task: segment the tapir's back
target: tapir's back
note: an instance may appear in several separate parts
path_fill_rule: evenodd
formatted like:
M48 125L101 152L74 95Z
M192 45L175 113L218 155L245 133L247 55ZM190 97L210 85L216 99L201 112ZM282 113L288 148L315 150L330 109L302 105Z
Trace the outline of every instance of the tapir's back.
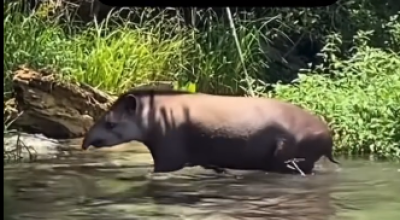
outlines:
M239 97L231 96L222 96L203 94L182 94L180 95L167 95L156 97L156 108L158 112L158 116L164 121L177 125L191 125L200 132L204 132L225 135L245 137L257 132L268 127L280 128L297 134L304 133L308 131L312 132L316 130L326 130L326 125L317 117L295 105L274 99L264 98Z

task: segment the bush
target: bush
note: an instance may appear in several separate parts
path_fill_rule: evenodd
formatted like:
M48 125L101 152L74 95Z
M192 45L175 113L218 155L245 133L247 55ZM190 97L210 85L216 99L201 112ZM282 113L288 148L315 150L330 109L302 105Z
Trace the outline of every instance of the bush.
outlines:
M332 59L328 67L322 65L314 71L309 70L302 74L295 86L277 84L276 89L276 97L294 102L323 116L329 123L335 134L336 151L351 154L360 154L371 153L381 156L395 156L400 157L400 105L400 55L394 52L388 52L367 46L368 34L360 32L355 38L357 44L353 56L348 60L335 59L335 49L328 43L323 55ZM399 25L392 30L400 34Z

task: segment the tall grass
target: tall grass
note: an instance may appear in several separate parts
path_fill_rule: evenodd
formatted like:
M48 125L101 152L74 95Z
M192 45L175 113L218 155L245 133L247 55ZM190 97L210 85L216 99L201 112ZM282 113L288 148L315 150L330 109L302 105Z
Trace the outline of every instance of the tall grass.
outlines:
M66 30L58 23L51 20L46 20L35 14L26 17L21 14L7 14L4 23L5 34L4 39L5 44L4 59L4 72L10 72L17 65L26 63L35 68L50 67L58 69L66 78L72 78L110 92L118 93L138 84L151 80L173 79L186 63L185 56L185 44L190 43L190 39L183 34L176 35L170 39L159 40L165 38L161 29L143 23L143 27L129 28L129 24L112 29L107 28L105 23L97 25L93 25L78 31Z
M196 82L198 90L211 92L241 94L245 93L247 84L243 72L243 64L231 29L228 22L223 19L215 21L202 31L182 25L178 22L179 18L168 18L168 12L164 11L155 16L150 9L142 11L133 11L139 18L147 18L151 15L152 19L144 19L136 23L125 21L116 25L110 17L100 23L93 22L79 27L72 27L67 23L60 22L61 15L56 18L50 17L41 10L28 16L19 12L11 13L13 7L5 6L4 36L5 48L4 71L8 73L17 65L26 63L35 68L49 67L58 69L65 77L72 77L77 80L110 92L118 93L128 88L147 81L166 80L189 82ZM260 44L265 38L261 30L251 19L240 20L237 15L233 15L237 36L240 41L244 64L250 77L254 79L268 80L268 75L264 73L268 66L269 56L260 48ZM269 17L257 22L264 25L274 19Z

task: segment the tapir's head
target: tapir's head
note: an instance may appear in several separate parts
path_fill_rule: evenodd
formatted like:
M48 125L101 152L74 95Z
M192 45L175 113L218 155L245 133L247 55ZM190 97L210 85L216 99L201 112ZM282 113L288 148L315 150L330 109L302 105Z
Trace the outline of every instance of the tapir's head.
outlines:
M142 112L143 106L141 106L140 97L128 93L119 97L115 103L110 108L89 130L85 135L82 145L82 149L85 150L92 146L96 148L109 147L131 141L139 141L143 142L146 134L146 130Z

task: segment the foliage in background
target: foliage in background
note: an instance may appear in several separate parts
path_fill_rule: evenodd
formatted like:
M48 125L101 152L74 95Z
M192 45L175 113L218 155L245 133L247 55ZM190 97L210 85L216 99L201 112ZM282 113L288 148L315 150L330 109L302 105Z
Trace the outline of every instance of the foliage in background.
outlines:
M8 77L10 72L16 65L27 63L34 68L51 67L59 70L67 78L73 78L77 80L114 93L124 91L135 85L151 80L173 79L185 63L185 43L191 43L183 34L161 41L163 33L160 28L151 24L143 24L143 27L135 27L131 24L127 24L116 29L109 30L105 27L106 23L90 26L78 33L74 30L65 30L62 25L54 21L41 19L37 13L26 17L21 14L11 14L7 13L4 23L5 34L4 39L5 44L4 59L4 71Z
M348 60L336 59L328 67L321 65L313 71L306 70L297 81L297 86L276 84L275 96L296 103L321 115L328 121L335 134L335 142L336 150L353 155L369 153L382 156L390 156L395 155L400 158L400 57L398 53L384 51L367 45L368 33L360 32L354 38L357 44L354 48L354 55ZM334 58L336 52L329 43L324 49L324 57ZM400 28L397 24L395 31L400 35Z
M400 105L399 94L399 63L400 42L399 19L400 4L392 0L383 2L372 0L342 1L330 7L310 9L306 8L267 8L237 9L233 16L246 68L253 83L253 89L260 95L268 90L270 95L293 101L322 115L330 122L336 136L336 150L351 154L372 152L379 156L399 155L399 121L396 117ZM245 94L248 88L245 83L242 64L225 13L215 9L195 10L195 17L197 22L193 28L181 22L183 18L178 15L171 17L167 10L154 13L154 8L131 11L140 19L136 23L119 18L119 24L114 17L110 17L99 23L94 22L76 25L73 21L61 19L63 13L47 13L54 8L46 4L35 13L29 14L19 11L7 4L4 8L4 87L9 90L11 70L18 65L26 63L35 68L50 67L59 71L67 79L74 79L112 93L120 93L131 87L151 81L175 81L176 88L213 93ZM291 83L301 69L305 69L299 79ZM275 82L282 82L275 87Z
M195 83L193 83L189 82L185 84L181 84L177 82L177 84L176 82L173 89L178 90L184 90L192 93L196 93L197 91L197 87Z

